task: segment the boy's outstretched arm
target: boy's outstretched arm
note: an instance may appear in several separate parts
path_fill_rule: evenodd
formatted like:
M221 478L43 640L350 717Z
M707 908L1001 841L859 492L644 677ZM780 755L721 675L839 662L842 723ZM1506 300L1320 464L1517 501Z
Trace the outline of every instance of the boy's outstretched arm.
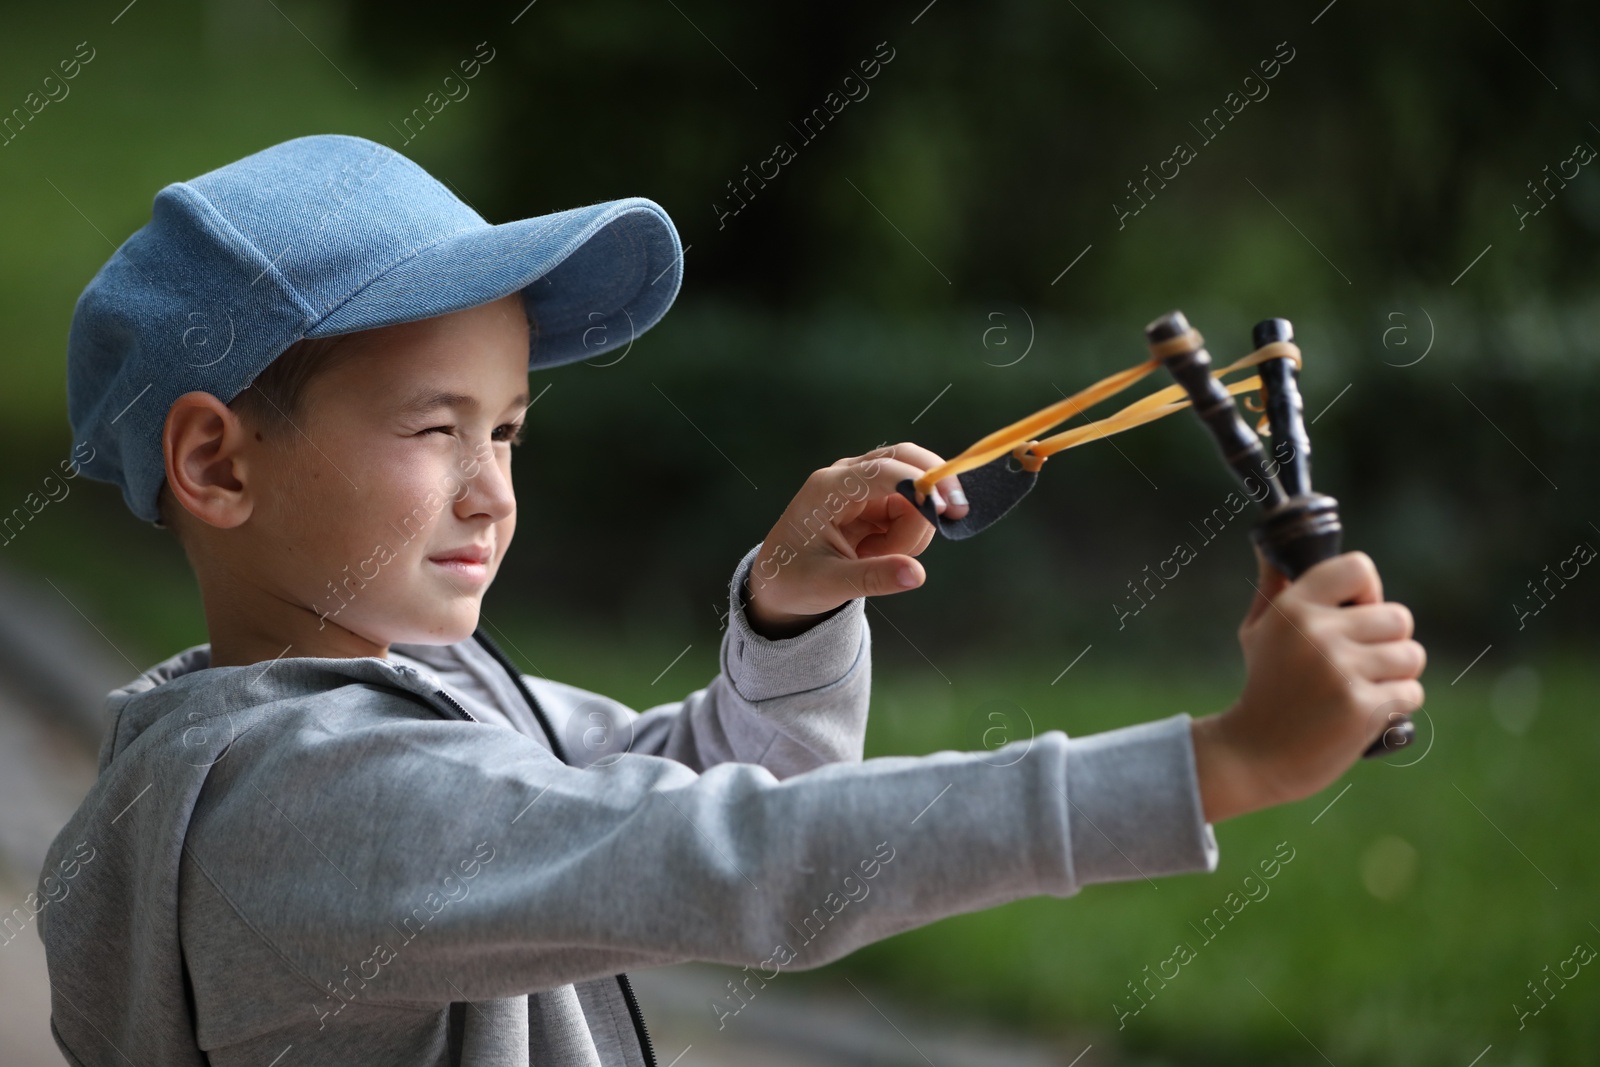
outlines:
M1336 780L1391 723L1391 713L1413 711L1425 702L1419 677L1427 661L1423 645L1412 639L1413 617L1403 604L1383 601L1381 580L1372 559L1362 552L1349 552L1318 563L1292 584L1261 559L1257 594L1238 632L1247 668L1247 681L1238 702L1224 712L1193 721L1191 728L1199 786L1207 822L1217 822L1262 808L1311 796Z

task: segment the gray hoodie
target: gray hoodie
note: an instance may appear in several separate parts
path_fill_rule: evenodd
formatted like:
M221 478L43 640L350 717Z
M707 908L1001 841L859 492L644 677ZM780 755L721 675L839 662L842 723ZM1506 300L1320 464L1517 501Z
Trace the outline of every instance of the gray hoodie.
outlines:
M811 969L908 928L1035 894L1070 897L1086 884L1215 869L1218 846L1201 810L1186 714L1077 739L1053 730L984 751L861 759L871 677L865 600L854 599L800 635L771 641L750 630L741 593L759 544L735 568L717 677L683 699L638 712L600 694L516 671L482 633L450 647L393 646L390 659L289 657L249 666L211 668L206 644L183 651L111 695L97 783L54 843L33 899L53 986L52 1029L69 1062L80 1065L569 1065L647 1065L655 1061L623 970L697 960L742 967L720 1016L786 969Z

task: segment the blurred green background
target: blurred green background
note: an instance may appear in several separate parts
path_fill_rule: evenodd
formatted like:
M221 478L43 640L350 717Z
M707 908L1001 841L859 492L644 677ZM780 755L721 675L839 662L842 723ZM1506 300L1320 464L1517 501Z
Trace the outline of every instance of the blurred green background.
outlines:
M1221 361L1245 353L1253 321L1283 315L1297 326L1317 486L1342 501L1348 544L1372 554L1430 650L1427 756L1414 767L1361 766L1322 797L1222 825L1216 875L1091 888L1073 902L1034 899L904 934L796 983L864 975L938 1011L981 1014L1023 1031L1095 1031L1130 1058L1187 1063L1463 1064L1594 1062L1600 1055L1600 979L1587 970L1520 1031L1513 1005L1583 939L1600 946L1596 859L1595 582L1582 573L1532 618L1529 585L1600 533L1596 346L1600 182L1589 168L1533 189L1584 144L1600 148L1600 14L1592 5L1269 3L746 5L723 3L487 4L120 1L7 11L0 49L0 111L22 106L64 58L94 57L1 147L0 506L20 504L72 449L64 393L64 344L75 298L113 249L146 220L156 191L294 135L353 133L399 147L495 223L631 194L661 202L689 248L676 307L625 355L547 371L516 462L522 529L484 611L527 668L650 706L702 685L715 673L729 573L814 468L887 442L914 440L944 455L1142 356L1142 325L1182 307ZM1119 630L1116 605L1232 488L1211 444L1187 415L1053 457L1019 510L975 541L931 545L924 589L871 603L876 683L868 755L975 746L973 711L999 699L1026 709L1037 727L1080 733L1229 703L1243 678L1234 635L1255 570L1241 521ZM206 639L195 583L174 541L130 516L111 487L81 480L0 548L0 567L46 579L140 667ZM1283 840L1298 851L1272 889L1120 1033L1111 1004ZM484 43L494 52L464 96L437 110L444 79ZM730 190L782 143L795 157L738 203ZM1195 150L1176 178L1132 191L1181 141ZM851 98L810 141L795 129L832 91Z

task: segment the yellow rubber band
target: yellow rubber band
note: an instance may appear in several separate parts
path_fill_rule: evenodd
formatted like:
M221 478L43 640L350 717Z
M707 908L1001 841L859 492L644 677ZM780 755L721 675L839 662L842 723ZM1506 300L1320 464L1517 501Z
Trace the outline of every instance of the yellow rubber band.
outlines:
M1182 334L1176 336L1149 346L1150 354L1159 358L1164 358L1183 352L1196 351L1204 345L1204 339L1198 332L1191 327Z
M1199 334L1191 329L1188 333L1151 346L1152 358L1125 370L1114 373L1064 399L979 440L956 457L928 471L913 482L918 492L925 496L940 479L979 467L1010 451L1026 471L1037 471L1049 455L1159 419L1191 405L1183 386L1171 385L1128 405L1109 416L1040 440L1033 436L1126 389L1161 366L1162 356L1193 350L1204 344ZM1217 379L1274 358L1292 359L1297 370L1304 364L1299 347L1291 342L1272 342L1211 373ZM1261 390L1259 374L1224 386L1231 396ZM1265 417L1257 425L1258 432L1266 432Z

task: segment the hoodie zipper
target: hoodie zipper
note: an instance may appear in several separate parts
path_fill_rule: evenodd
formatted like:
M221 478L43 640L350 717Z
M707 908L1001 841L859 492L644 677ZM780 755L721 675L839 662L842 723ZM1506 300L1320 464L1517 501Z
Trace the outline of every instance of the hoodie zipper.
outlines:
M656 1067L657 1062L650 1037L630 979L624 972L616 976L617 980L640 1042L647 1067Z
M435 691L434 695L448 703L454 709L467 721L480 722L458 702L445 691L441 689Z
M547 738L554 754L564 763L571 764L543 709L522 679L520 672L493 640L480 628L472 635L479 643L504 669L524 699ZM657 1067L657 1061L650 1036L632 985L626 973L620 973L615 976L635 1030L646 1067ZM441 695L471 720L471 715L457 702L441 691Z
M504 669L527 704L546 737L554 754L565 764L572 764L544 711L523 681L520 672L494 641L480 628L473 635L481 645Z

